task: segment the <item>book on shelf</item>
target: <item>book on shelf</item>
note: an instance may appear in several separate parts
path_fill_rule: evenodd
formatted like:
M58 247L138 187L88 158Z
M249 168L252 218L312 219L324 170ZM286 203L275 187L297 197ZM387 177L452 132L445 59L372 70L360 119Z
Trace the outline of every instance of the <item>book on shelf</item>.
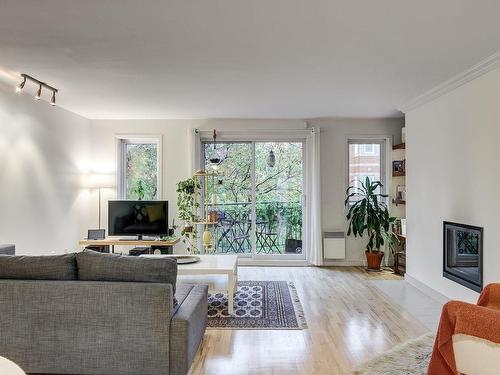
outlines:
M397 218L394 224L392 229L394 233L398 234L396 235L406 236L406 219L404 218Z

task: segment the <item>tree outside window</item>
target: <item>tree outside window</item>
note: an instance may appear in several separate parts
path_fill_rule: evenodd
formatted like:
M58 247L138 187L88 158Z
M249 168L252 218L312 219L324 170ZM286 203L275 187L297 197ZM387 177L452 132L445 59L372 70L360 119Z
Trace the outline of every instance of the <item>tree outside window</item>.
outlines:
M120 199L135 200L154 200L159 199L159 191L160 187L159 180L159 151L160 142L154 139L132 138L120 138L119 159L119 164L120 168L118 173L119 177L118 195Z

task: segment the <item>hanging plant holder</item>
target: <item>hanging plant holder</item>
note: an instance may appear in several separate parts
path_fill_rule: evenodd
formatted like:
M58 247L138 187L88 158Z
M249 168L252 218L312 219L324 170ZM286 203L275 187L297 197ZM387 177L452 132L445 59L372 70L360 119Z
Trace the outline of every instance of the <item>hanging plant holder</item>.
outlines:
M214 171L218 169L220 162L221 164L221 159L219 155L218 154L216 146L216 131L214 128L213 133L213 153L211 157L209 159L210 165L209 165L211 169L215 170Z
M267 163L270 168L274 167L276 162L276 158L274 153L271 149L268 155L267 162Z

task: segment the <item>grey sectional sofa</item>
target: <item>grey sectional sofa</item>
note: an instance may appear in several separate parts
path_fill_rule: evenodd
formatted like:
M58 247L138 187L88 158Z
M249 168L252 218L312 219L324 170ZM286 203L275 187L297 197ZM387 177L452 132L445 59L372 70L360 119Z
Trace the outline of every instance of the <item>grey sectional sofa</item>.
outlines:
M9 244L0 244L0 255L15 255L15 245Z
M27 257L0 255L0 355L11 359L29 373L109 375L186 374L198 349L206 327L207 309L207 287L202 285L176 285L177 264L171 259L154 259L119 256L86 252L57 256Z

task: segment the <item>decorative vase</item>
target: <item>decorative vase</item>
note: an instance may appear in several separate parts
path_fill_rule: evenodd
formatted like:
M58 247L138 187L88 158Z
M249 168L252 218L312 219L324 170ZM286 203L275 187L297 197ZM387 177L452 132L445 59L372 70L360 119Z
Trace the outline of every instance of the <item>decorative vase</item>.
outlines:
M203 242L204 246L208 247L212 245L212 241L213 239L212 235L209 230L205 230L203 234Z
M380 271L381 267L382 260L384 256L384 252L380 251L376 252L373 252L365 251L365 253L367 261L367 269L370 270L375 270Z

